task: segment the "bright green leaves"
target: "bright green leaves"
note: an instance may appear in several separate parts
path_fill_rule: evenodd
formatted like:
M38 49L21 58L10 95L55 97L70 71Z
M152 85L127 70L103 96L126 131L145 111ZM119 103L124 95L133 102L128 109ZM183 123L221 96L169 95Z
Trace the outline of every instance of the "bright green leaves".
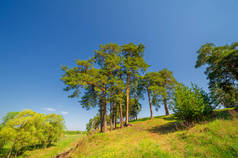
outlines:
M166 114L168 114L168 109L167 105L171 99L172 96L175 88L177 84L177 82L174 77L171 71L167 70L168 69L164 69L157 72L149 72L145 74L146 75L142 77L142 79L138 88L141 92L139 93L145 93L145 91L147 92L149 100L150 104L152 104L154 107L155 105L157 110L159 106L160 107L161 102L163 105L164 103ZM150 101L151 97L152 99L152 101Z
M213 109L210 104L207 100L207 98L203 90L199 89L196 85L191 88L188 87L183 85L178 85L176 88L173 100L173 108L172 108L176 117L181 120L186 121L184 122L190 123L194 121L199 121L204 118L205 115L210 113Z
M91 107L96 107L96 105L99 105L101 114L100 116L104 123L102 124L106 125L106 118L107 104L110 103L110 105L118 105L122 103L125 95L125 89L131 87L135 87L135 82L131 82L139 78L142 72L146 71L148 67L143 57L144 53L144 45L141 44L137 45L133 43L126 44L122 46L114 43L108 43L110 44L100 45L99 50L95 50L95 53L93 57L86 61L84 60L76 60L77 66L73 68L69 68L65 66L61 68L65 73L61 79L66 85L65 91L73 90L73 94L69 97L80 97L80 92L84 91L84 95L81 98L81 105L87 109ZM125 79L129 74L130 76L128 80ZM111 107L111 109L117 109L119 108ZM127 97L131 94L127 93ZM126 82L127 86L124 86ZM129 113L128 109L126 113ZM136 99L135 97L132 99ZM129 104L129 100L127 103Z
M234 43L230 45L220 46L219 47L214 45L214 44L209 43L204 45L198 50L198 54L197 61L195 67L197 68L203 65L207 66L205 73L206 74L208 79L209 79L209 88L214 97L222 104L226 106L227 107L233 107L237 105L238 105L238 83L237 85L238 77L238 43Z
M149 66L144 60L143 55L144 57L144 48L145 48L143 44L141 44L137 45L133 43L129 43L122 46L123 62L123 66L124 66L127 73L134 73L136 74L141 71L142 72L146 71Z
M63 137L64 128L64 124L62 116L55 114L51 114L47 115L34 112L30 110L27 110L20 112L12 118L7 120L5 126L1 129L0 134L0 138L4 144L8 144L12 145L11 150L16 152L25 150L28 147L45 146L49 145L57 141L62 135ZM14 113L9 113L3 118L9 118L8 116L12 115Z

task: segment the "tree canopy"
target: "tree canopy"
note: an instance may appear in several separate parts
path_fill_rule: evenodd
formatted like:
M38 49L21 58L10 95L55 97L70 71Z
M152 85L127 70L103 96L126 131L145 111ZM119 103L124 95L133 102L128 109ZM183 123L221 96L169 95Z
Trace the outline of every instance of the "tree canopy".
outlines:
M237 42L230 45L220 46L216 46L216 45L212 43L208 43L202 46L198 51L197 61L195 67L197 68L206 65L206 69L205 74L206 74L209 81L209 88L214 97L219 101L219 103L227 107L233 107L238 105L238 50L238 44Z

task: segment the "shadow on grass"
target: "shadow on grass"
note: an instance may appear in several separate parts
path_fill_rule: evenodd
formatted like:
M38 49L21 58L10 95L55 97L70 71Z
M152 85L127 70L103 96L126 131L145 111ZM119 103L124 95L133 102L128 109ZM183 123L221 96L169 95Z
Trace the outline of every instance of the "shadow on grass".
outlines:
M188 127L184 126L181 122L177 121L175 122L171 122L164 125L159 126L149 129L150 132L154 133L165 134L172 133L176 131L188 129Z
M129 121L130 123L141 122L148 120L150 120L150 118L140 118L136 120L131 120Z
M212 113L208 118L207 116L208 121L212 121L216 119L232 120L234 117L237 117L237 111L232 109L230 110L231 109L226 110L228 109L220 109L222 110L217 110Z
M164 116L155 116L154 119L158 119L159 117L159 119L170 120L176 120L176 119L173 114L166 116L162 115ZM131 120L129 121L130 123L141 122L149 120L152 120L148 117L144 118L140 118L136 120Z
M46 146L40 145L32 146L28 146L23 148L19 151L17 153L18 157L19 156L23 155L26 151L32 151L38 149L44 149L56 146L55 144L53 144ZM6 158L8 154L10 149L8 148L2 148L4 149L0 149L0 158ZM16 152L14 149L12 152L12 155L15 155L16 153Z
M191 123L189 126L185 125L182 121L176 121L176 118L172 115L170 116L165 116L161 117L161 119L170 120L175 120L174 122L170 122L164 125L159 126L149 129L149 131L153 133L166 134L191 128L192 127L196 124L195 123ZM218 119L228 120L232 120L234 118L238 118L238 113L236 110L230 109L223 109L221 110L217 110L212 113L198 122L196 123L201 123L205 121L206 122L211 122Z

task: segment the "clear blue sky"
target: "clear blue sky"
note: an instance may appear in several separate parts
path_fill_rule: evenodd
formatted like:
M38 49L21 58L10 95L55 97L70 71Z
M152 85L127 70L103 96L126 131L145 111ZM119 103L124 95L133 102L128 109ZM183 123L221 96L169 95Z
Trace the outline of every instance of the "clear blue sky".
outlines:
M117 1L109 0L72 0L68 1L62 0L0 0L0 117L11 111L19 111L25 109L31 109L38 112L46 113L53 112L61 114L65 117L67 127L74 130L78 129L83 130L90 117L93 117L97 109L87 111L80 106L76 99L71 99L67 98L68 93L63 91L64 86L60 79L62 72L59 65L65 65L74 66L74 59L87 59L93 55L93 51L98 48L98 44L104 44L110 42L122 44L130 42L143 43L146 47L145 54L145 58L148 64L152 65L149 71L156 71L163 68L167 68L173 72L177 80L186 84L193 82L206 89L207 85L206 77L203 73L203 69L195 69L196 52L202 44L209 42L213 42L218 45L228 44L232 42L238 41L238 0L139 0L121 0ZM147 101L142 101L143 105L143 109L139 116L142 117L149 116L149 110ZM163 114L163 110L155 114Z

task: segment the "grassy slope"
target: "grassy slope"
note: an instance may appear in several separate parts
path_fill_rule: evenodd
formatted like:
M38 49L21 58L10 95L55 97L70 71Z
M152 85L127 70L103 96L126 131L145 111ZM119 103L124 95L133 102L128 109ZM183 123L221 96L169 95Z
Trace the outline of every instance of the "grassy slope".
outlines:
M182 128L179 123L170 116L168 117L158 117L152 120L144 119L132 122L133 126L127 128L115 130L104 134L100 133L88 136L79 142L79 147L76 152L71 155L74 157L101 157L99 158L108 157L159 157L163 158L172 157L208 157L206 158L214 157L218 158L231 157L238 157L238 117L237 113L233 111L224 110L216 112L216 118L207 122L200 123L189 129Z
M45 149L39 149L31 151L27 151L21 156L19 157L40 158L49 158L66 151L75 146L75 142L77 142L81 139L82 135L80 134L76 135L67 135L61 140L53 146L50 147Z

